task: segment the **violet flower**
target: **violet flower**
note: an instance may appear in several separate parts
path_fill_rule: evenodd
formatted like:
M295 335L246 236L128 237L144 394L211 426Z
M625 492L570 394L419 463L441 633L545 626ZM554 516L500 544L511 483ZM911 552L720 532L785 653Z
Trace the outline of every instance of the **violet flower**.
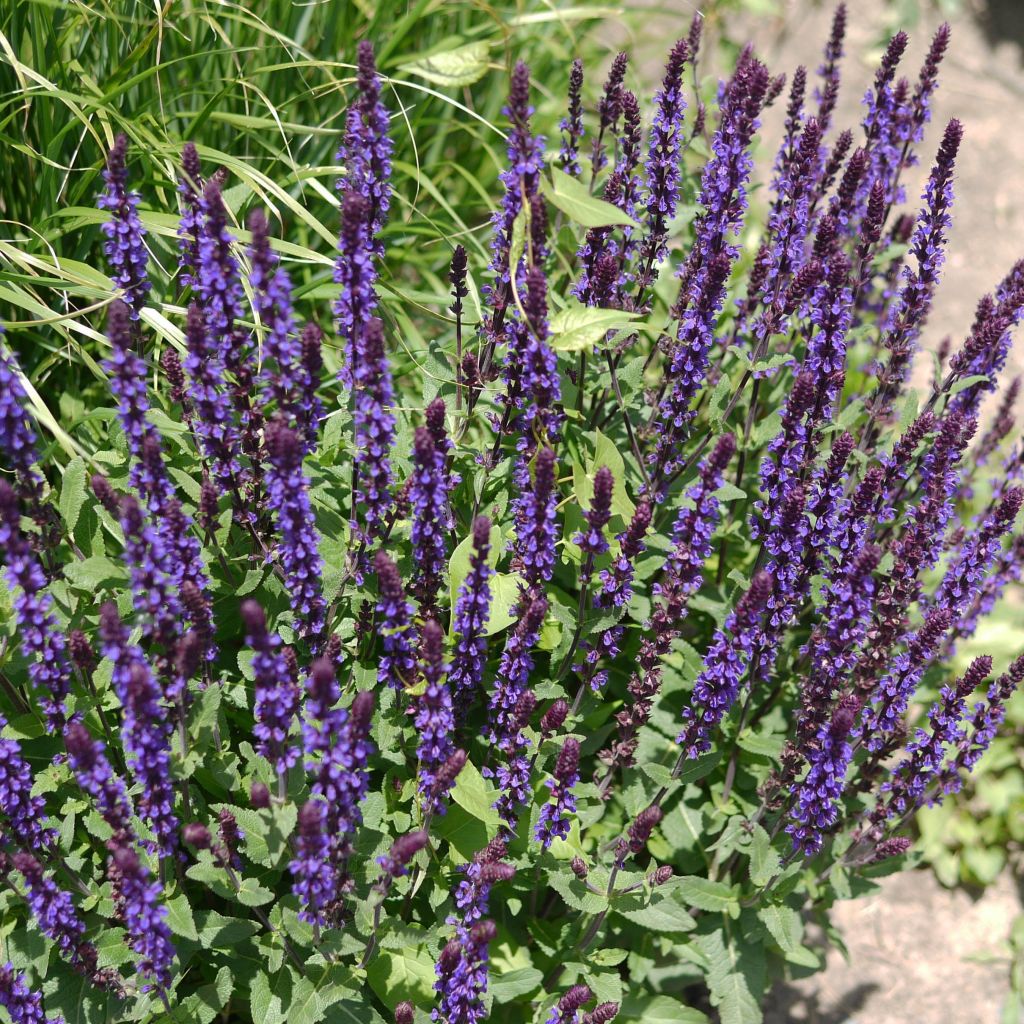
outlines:
M415 430L412 456L413 472L409 496L413 511L412 536L413 559L416 569L411 588L419 600L421 611L424 615L436 614L438 596L441 588L448 561L447 539L453 527L449 506L448 484L449 480L444 452L438 450L430 430L426 427L420 427Z
M872 825L878 827L888 818L899 818L924 802L929 787L941 771L947 746L956 745L965 738L964 720L967 699L983 682L991 672L992 660L988 655L974 659L961 678L952 685L944 686L928 713L929 729L918 728L913 739L906 745L907 756L893 770L892 776L882 787L882 793L869 819Z
M112 868L116 868L114 884L115 897L121 907L129 944L138 957L137 968L144 980L142 991L154 989L165 994L172 982L175 953L171 932L166 922L168 910L162 901L162 886L152 876L135 851L126 845L116 844L113 849Z
M429 618L422 627L420 648L422 668L425 686L423 693L418 696L414 714L414 726L419 738L417 749L418 766L418 785L423 803L424 814L445 814L447 792L438 793L437 774L455 750L453 739L455 725L451 694L445 675L444 645L444 632L435 620Z
M379 550L374 561L374 568L378 578L378 599L376 608L379 618L378 622L384 653L379 660L378 681L400 691L414 685L418 678L418 669L414 652L413 607L406 597L405 589L397 566L385 552Z
M137 212L139 194L128 190L126 161L128 142L125 134L119 134L108 155L103 177L107 188L97 201L97 205L110 213L110 220L103 223L103 230L107 237L104 247L114 284L123 291L125 301L131 310L131 320L137 321L151 286L147 276L148 255L145 246L145 233Z
M232 252L233 237L227 229L227 212L217 180L206 182L200 202L203 218L203 227L199 245L199 261L195 284L195 289L203 310L213 346L225 368L235 370L249 355L249 342L237 328L243 317L243 296L238 263Z
M538 193L543 162L544 139L532 133L530 121L533 111L529 101L530 83L528 66L519 60L512 71L508 102L503 111L511 123L507 144L508 167L500 176L505 189L501 205L491 219L494 227L490 268L496 277L485 293L491 306L491 314L484 328L488 341L492 346L503 337L505 315L511 302L511 278L520 274L522 266L509 267L513 228L521 210L530 206L532 197ZM534 254L534 262L539 263L538 254ZM485 362L481 369L489 369Z
M390 451L394 442L395 420L392 410L393 398L392 381L384 344L383 325L379 319L370 319L359 334L360 344L353 376L355 399L354 419L356 472L357 476L356 499L363 508L365 535L369 540L382 536L393 501L390 491L393 478L390 461Z
M520 604L519 620L507 636L489 705L489 720L486 733L487 741L502 751L514 745L517 704L525 691L533 668L533 650L538 640L548 608L547 600L541 596L531 600L524 599Z
M97 952L92 943L86 940L86 927L68 893L57 885L52 875L48 877L39 861L29 853L19 852L13 856L13 865L23 876L27 890L26 899L40 931L56 945L62 957L87 977L92 975L96 968Z
M810 857L820 850L824 838L838 820L841 799L852 754L849 736L860 711L860 704L856 697L849 696L842 699L828 722L823 723L818 732L815 745L807 754L809 766L807 774L797 788L790 821L785 831L792 836L794 851Z
M581 174L579 159L580 142L585 133L583 128L581 95L584 75L582 59L577 58L572 61L569 82L567 115L561 120L559 127L562 133L562 144L559 157L562 168L565 172L578 178Z
M6 827L22 846L35 850L43 850L52 846L57 840L57 833L43 822L46 814L44 798L32 795L34 780L31 769L21 752L21 747L17 740L0 737L0 813L4 817ZM7 729L7 719L0 713L0 731Z
M817 118L826 134L831 124L831 118L834 111L840 83L839 63L844 55L843 46L846 31L847 13L846 3L839 3L836 8L833 18L830 35L825 48L823 64L818 68L818 74L822 80L821 85L815 89L815 98L818 104Z
M592 180L607 164L605 137L615 132L622 112L622 88L628 64L628 55L624 52L618 52L613 60L603 87L597 110L599 122L598 131L592 144L591 163L591 174Z
M202 213L200 203L200 195L202 191L201 166L197 150L193 142L185 142L181 156L182 174L179 179L177 191L181 197L181 211L178 230L179 262L182 288L195 287L196 281L195 275L199 264L199 241L202 230Z
M361 40L357 47L357 66L356 85L359 95L347 112L345 134L336 158L346 172L337 184L339 189L355 192L365 200L365 219L374 255L379 258L383 252L381 242L372 239L383 229L389 210L392 190L390 185L392 144L389 134L389 113L381 98L382 81L376 67L372 45L368 40Z
M579 1010L593 998L593 993L588 986L581 984L572 987L559 999L546 1020L546 1024L579 1024Z
M490 942L496 937L497 931L493 921L483 919L471 927L462 941L452 940L443 950L437 966L438 980L434 986L440 995L436 1019L447 1024L477 1024L487 1016L483 1000L487 987L487 969Z
M957 738L955 750L951 752L937 779L939 793L946 794L959 791L962 785L962 771L971 771L988 748L1005 718L1007 702L1024 679L1024 656L1020 656L1010 665L1009 669L990 685L985 699L977 702L971 710L966 729Z
M883 344L889 351L889 359L881 373L877 390L871 402L872 423L888 415L891 405L903 384L922 326L928 315L944 259L944 248L951 219L949 213L953 197L952 180L955 161L962 136L962 126L955 118L947 125L934 167L924 193L925 205L919 216L910 251L917 261L916 272L905 266L903 273L903 284L887 321Z
M686 107L682 81L683 71L690 54L687 40L681 39L674 44L667 60L661 86L655 96L655 112L649 139L649 149L645 167L646 189L646 232L641 247L640 259L645 265L639 284L641 292L649 286L653 266L667 256L668 227L677 210L681 169L682 123Z
M170 771L170 748L171 726L146 659L141 650L129 641L129 631L122 622L114 605L108 602L100 607L100 635L103 655L113 662L112 684L124 710L121 733L129 767L142 789L135 803L140 816L153 827L162 855L169 855L175 852L180 825L174 811L174 789Z
M513 564L522 574L528 592L535 592L551 579L555 564L557 494L556 485L556 458L554 449L542 446L535 457L532 487L528 479L523 481L523 490L514 501L514 513L516 524L516 537L513 549Z
M59 1015L50 1016L44 1012L42 994L30 989L24 974L16 970L11 962L0 964L0 1004L10 1016L12 1024L65 1024L64 1018Z
M0 451L3 455L6 467L14 472L16 492L34 518L38 518L38 507L42 497L42 478L34 467L39 461L36 434L28 413L29 403L22 384L17 359L9 352L0 348ZM0 336L4 332L0 326Z
M270 761L282 782L286 773L298 760L299 752L289 741L289 734L299 708L299 693L283 655L281 637L267 630L265 612L255 600L247 599L241 605L241 614L246 632L245 643L253 649L252 667L255 693L254 714L256 721L253 731L258 741L257 751Z
M486 516L480 516L473 522L472 551L469 561L470 568L460 587L456 600L453 624L455 639L455 651L448 675L457 717L462 718L478 693L486 664L488 643L487 632L491 597L490 578L494 574L489 562L491 522Z
M79 722L70 722L66 728L64 736L70 765L82 790L91 796L101 817L115 832L128 834L131 829L131 807L123 781L114 772L106 756L104 744L92 737L86 727Z
M185 366L190 382L189 397L196 410L195 429L203 454L210 465L219 485L230 493L237 494L241 469L238 459L239 441L225 378L225 367L217 337L209 327L205 316L198 303L192 303L188 309L185 334L188 349Z
M604 535L604 530L611 517L611 505L615 481L612 472L605 466L601 466L596 472L593 482L593 494L589 509L583 513L586 529L577 533L573 538L573 543L580 548L583 561L580 571L580 590L588 588L593 574L595 558L607 552L610 546Z
M713 641L705 658L703 668L694 685L689 705L683 709L684 727L677 739L687 757L694 758L708 751L711 745L710 736L728 712L739 694L741 678L757 647L763 614L774 585L773 577L765 570L756 574L749 587L727 619L724 628L716 630Z
M302 464L303 446L299 435L281 419L276 418L266 425L265 440L268 457L266 470L267 502L273 513L279 536L277 550L284 576L284 582L302 635L317 643L325 627L326 605L322 590L323 565L318 548L319 540L309 496L309 479L304 473Z
M12 596L19 641L24 652L29 659L28 674L33 686L40 694L47 721L52 730L61 730L65 719L67 697L71 690L71 668L67 655L64 634L58 627L53 611L52 599L46 589L46 578L32 545L21 530L18 499L12 487L4 480L0 480L0 559L7 568L7 583Z
M287 272L281 267L279 258L270 246L269 229L265 212L257 207L249 216L250 239L249 258L251 268L249 278L253 291L255 309L266 331L263 341L263 361L260 374L260 384L266 396L275 403L279 415L284 416L288 425L297 428L303 426L304 415L303 404L307 398L303 384L302 341L297 335L292 308L291 283Z
M315 798L306 802L299 810L294 856L289 865L293 880L292 890L300 903L299 920L322 928L327 922L326 911L337 897L335 874L330 855L330 836L325 832L326 807L322 800Z
M573 789L579 779L580 746L578 741L570 737L565 739L557 757L552 778L545 783L551 791L550 799L542 806L535 830L535 836L545 850L549 848L554 838L566 838L570 827L569 816L575 812L576 806Z

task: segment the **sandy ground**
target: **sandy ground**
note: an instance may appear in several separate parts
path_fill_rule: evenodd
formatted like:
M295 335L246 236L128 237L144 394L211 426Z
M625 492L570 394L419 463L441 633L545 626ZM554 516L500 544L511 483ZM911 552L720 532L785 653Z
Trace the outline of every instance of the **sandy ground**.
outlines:
M766 1024L997 1024L1009 981L1003 944L1015 916L1022 911L1020 890L1008 875L978 897L942 888L928 871L916 871L886 878L879 894L838 907L834 916L849 949L849 962L836 950L830 951L825 973L776 988L766 1009ZM968 331L978 297L993 288L1024 251L1024 0L961 0L952 14L953 39L942 73L933 119L921 148L922 164L907 176L908 207L919 196L946 120L957 115L964 123L965 137L957 167L956 207L943 282L924 340L930 348L947 334L958 340ZM887 37L899 26L911 31L911 44L904 59L905 73L914 77L940 18L936 4L920 1L917 24L898 24L893 5L882 0L848 0L850 15L842 93L835 121L840 128L860 123L860 103ZM791 72L800 63L815 71L835 5L814 0L779 0L779 17L728 15L727 36L734 41L752 40L773 71ZM620 32L613 41L630 48L644 85L652 86L670 40L684 34L694 6L688 0L652 1L657 10L644 16L634 39ZM783 102L766 116L764 132L773 147L780 136ZM1010 359L1011 373L1024 371L1024 343L1021 339ZM927 384L932 360L919 359L914 383ZM709 25L715 30L716 14L710 9ZM771 158L762 150L759 166Z
M830 950L824 973L775 988L766 1007L766 1024L997 1024L1007 985L1008 961L1003 941L1019 908L1019 893L1008 875L975 899L963 890L944 890L928 871L913 871L884 878L880 893L840 905L833 916L848 947L849 961L837 949Z

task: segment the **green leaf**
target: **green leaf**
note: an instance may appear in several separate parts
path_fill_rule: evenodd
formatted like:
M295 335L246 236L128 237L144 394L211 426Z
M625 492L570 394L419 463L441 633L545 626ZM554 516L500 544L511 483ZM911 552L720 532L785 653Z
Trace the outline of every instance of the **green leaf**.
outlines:
M511 1002L523 996L529 995L537 990L543 981L543 976L540 971L532 967L525 967L499 975L491 977L489 981L489 990L493 995L495 1002L501 1004Z
M754 885L760 887L765 885L773 878L780 868L781 859L778 853L772 848L770 838L766 830L761 825L755 825L749 849L750 863L750 879Z
M758 909L757 916L781 950L788 961L814 968L820 967L820 960L812 951L803 947L801 941L803 936L804 926L799 912L791 907L779 904L769 904Z
M76 456L68 464L62 477L59 504L60 514L67 528L68 533L72 534L79 519L81 511L86 499L86 465L82 458Z
M418 949L408 948L398 952L383 951L370 964L367 970L367 981L381 1000L392 1010L399 1001L410 1000L416 1003L429 1004L434 998L433 986L435 975L433 960L424 952Z
M948 394L951 397L955 396L965 390L978 384L987 382L991 379L986 375L971 375L955 382L949 389Z
M738 909L738 889L723 882L717 882L698 876L682 876L677 883L676 890L689 906L712 912L728 911L732 909Z
M484 40L466 44L446 51L442 51L402 64L399 70L412 74L439 86L453 88L471 85L479 80L488 70L490 44Z
M193 941L198 941L199 937L193 917L189 901L185 895L179 895L167 901L167 923L174 934Z
M451 791L451 799L475 818L494 830L498 828L501 820L493 805L499 793L489 781L485 780L473 763L468 759Z
M574 489L577 500L582 507L589 508L593 495L593 478L599 468L606 467L612 472L614 484L611 508L613 513L620 515L626 522L631 518L636 508L625 487L626 474L623 456L613 441L601 432L596 430L585 433L594 447L593 456L589 458L586 471L576 463L573 468Z
M448 568L449 587L452 607L455 605L459 590L471 570L471 559L473 551L473 540L471 532L456 547L452 553ZM490 532L490 545L487 561L491 569L495 569L499 561L502 549L502 540L500 526L493 525Z
M520 597L522 577L518 574L496 573L489 581L491 592L491 603L488 621L485 633L490 636L502 631L516 620L512 612Z
M541 187L547 199L557 208L579 225L589 228L619 225L640 226L637 222L611 203L592 197L587 187L570 175L556 168L551 168L551 184L542 178Z
M106 556L95 555L81 560L72 560L64 566L64 575L74 588L90 592L100 591L111 585L122 584L127 581L127 574L124 568Z
M591 351L596 344L604 339L608 331L624 328L629 321L636 318L638 314L616 310L585 306L574 300L566 308L559 311L550 321L550 345L555 351L570 352Z
M697 926L692 915L672 897L655 894L648 905L636 910L620 911L620 916L646 929L659 932L690 932Z
M747 498L747 493L729 482L724 482L711 496L722 502L726 502L743 499Z
M781 734L770 735L766 734L756 734L747 732L741 735L736 741L739 746L750 753L768 758L772 760L777 760L781 754L786 738Z
M626 1021L647 1024L709 1024L709 1018L702 1011L684 1005L669 995L657 995L646 1000L629 1000L623 1003L622 1011Z

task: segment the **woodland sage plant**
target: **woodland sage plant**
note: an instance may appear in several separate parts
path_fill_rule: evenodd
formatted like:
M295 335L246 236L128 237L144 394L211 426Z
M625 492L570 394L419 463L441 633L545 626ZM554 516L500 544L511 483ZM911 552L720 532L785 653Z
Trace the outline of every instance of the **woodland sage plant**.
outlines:
M907 861L915 810L956 790L992 740L1024 667L979 656L958 676L952 658L1021 571L1024 450L1014 437L1015 380L983 421L1024 303L1024 262L982 299L967 339L941 349L929 392L907 385L944 265L961 122L944 125L918 212L904 213L903 172L918 160L949 29L940 29L916 80L898 77L906 35L893 36L867 94L860 128L833 130L846 13L840 5L817 79L798 68L787 87L747 48L710 104L696 87L701 21L673 46L650 110L625 86L626 54L616 57L592 114L580 61L571 66L560 147L548 146L535 123L528 66L511 70L503 194L492 218L489 266L453 245L445 327L416 375L391 373L405 331L388 306L403 273L383 243L399 202L391 190L392 119L366 41L338 155L339 233L330 311L297 300L268 219L189 143L180 158L179 267L160 287L176 344L157 344L148 243L123 135L108 153L101 197L109 274L106 369L118 428L69 462L43 444L11 349L0 359L0 547L10 594L3 651L0 822L4 951L0 1000L13 1021L286 1021L597 1024L619 1020L757 1022L765 987L792 967L817 969L823 955L803 943L805 925ZM761 112L774 101L788 104L763 209L749 200Z

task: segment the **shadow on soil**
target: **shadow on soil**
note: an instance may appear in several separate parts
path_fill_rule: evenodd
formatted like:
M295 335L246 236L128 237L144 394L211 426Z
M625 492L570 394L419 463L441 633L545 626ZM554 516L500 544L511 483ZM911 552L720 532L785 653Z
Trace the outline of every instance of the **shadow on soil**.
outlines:
M1019 0L983 0L976 11L975 16L989 44L993 45L1007 41L1013 41L1020 49L1024 60L1024 4Z
M806 993L784 984L778 986L772 991L765 1009L764 1024L843 1024L853 1024L856 1015L866 1004L871 996L879 987L876 983L862 983L845 993L838 1003L825 1009L821 1006L818 995Z

